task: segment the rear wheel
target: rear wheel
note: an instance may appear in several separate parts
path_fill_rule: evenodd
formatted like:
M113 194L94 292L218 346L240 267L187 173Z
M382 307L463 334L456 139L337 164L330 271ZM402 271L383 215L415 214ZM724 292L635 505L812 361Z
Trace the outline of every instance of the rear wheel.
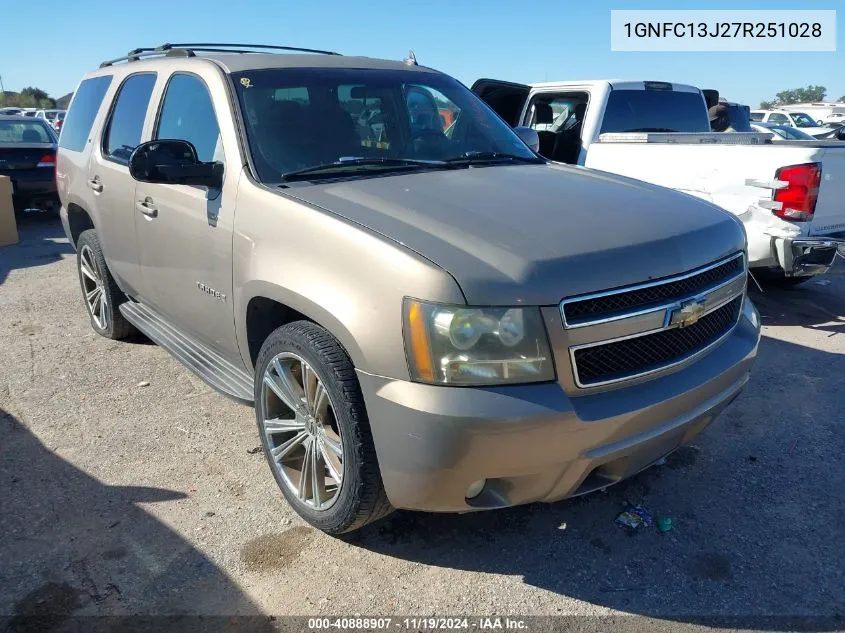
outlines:
M81 233L77 243L77 259L79 280L92 327L99 335L112 339L123 339L135 332L134 328L119 311L119 305L126 301L126 297L118 287L109 271L95 230L90 229Z
M263 449L275 479L286 499L298 514L313 526L330 534L349 533L390 513L392 509L386 497L377 462L367 415L354 367L340 343L324 329L308 321L299 321L281 327L271 333L261 348L256 366L255 393L256 417Z

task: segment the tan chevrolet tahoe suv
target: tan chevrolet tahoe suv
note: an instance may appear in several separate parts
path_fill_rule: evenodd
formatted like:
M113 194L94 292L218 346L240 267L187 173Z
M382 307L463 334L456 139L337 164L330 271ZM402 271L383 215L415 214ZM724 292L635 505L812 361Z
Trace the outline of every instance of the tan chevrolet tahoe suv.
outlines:
M547 163L530 148L531 134L511 128L461 83L410 59L398 62L298 49L179 44L136 50L86 75L76 91L61 134L57 171L63 227L77 251L80 287L95 332L119 340L138 329L223 393L254 404L261 443L273 475L287 500L306 521L330 534L353 531L397 508L458 512L556 500L606 487L652 464L701 432L746 384L759 342L759 317L746 295L745 235L732 215L692 197L611 174Z

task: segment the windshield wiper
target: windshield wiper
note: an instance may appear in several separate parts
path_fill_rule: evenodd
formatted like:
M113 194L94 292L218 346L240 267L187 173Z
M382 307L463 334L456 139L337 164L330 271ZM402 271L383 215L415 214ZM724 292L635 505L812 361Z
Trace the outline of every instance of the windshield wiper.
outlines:
M282 181L286 182L299 179L306 179L311 176L320 175L332 176L349 168L367 167L398 168L413 169L449 167L449 164L443 161L422 160L402 158L364 158L354 157L341 159L330 163L321 164L282 174Z
M460 156L447 159L445 162L452 165L461 164L484 163L490 163L506 161L509 162L520 162L534 164L546 163L545 159L531 156L530 157L513 154L498 152L466 152Z

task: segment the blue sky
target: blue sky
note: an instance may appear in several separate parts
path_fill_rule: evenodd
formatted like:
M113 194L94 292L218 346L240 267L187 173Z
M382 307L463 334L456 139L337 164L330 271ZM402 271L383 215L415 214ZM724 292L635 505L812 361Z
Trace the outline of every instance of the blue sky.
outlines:
M165 42L210 41L285 44L336 50L343 53L402 59L412 47L420 63L440 69L468 84L482 76L525 82L609 78L665 80L716 88L727 98L755 106L780 90L815 84L827 86L829 99L845 96L845 44L841 44L845 23L845 2L833 0L750 0L701 2L697 0L563 0L540 2L506 2L499 0L368 0L364 1L278 0L146 0L140 3L112 0L76 0L45 10L19 2L8 2L0 11L0 75L7 91L35 85L58 97L74 89L81 75L102 61L139 46L154 46ZM610 52L610 9L837 9L838 52L825 53L668 53ZM53 38L44 36L52 28Z

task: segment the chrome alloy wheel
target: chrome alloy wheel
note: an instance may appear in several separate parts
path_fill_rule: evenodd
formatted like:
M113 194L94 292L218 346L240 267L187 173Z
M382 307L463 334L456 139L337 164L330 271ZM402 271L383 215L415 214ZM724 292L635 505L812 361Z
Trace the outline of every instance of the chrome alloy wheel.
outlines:
M285 485L301 502L317 510L325 510L335 502L340 493L343 476L343 451L342 440L330 396L312 367L300 357L290 352L282 352L273 358L265 371L261 388L262 430L265 435L273 464Z
M93 251L87 244L80 249L80 267L83 292L90 315L99 329L104 330L109 326L109 308L105 296L104 281Z

